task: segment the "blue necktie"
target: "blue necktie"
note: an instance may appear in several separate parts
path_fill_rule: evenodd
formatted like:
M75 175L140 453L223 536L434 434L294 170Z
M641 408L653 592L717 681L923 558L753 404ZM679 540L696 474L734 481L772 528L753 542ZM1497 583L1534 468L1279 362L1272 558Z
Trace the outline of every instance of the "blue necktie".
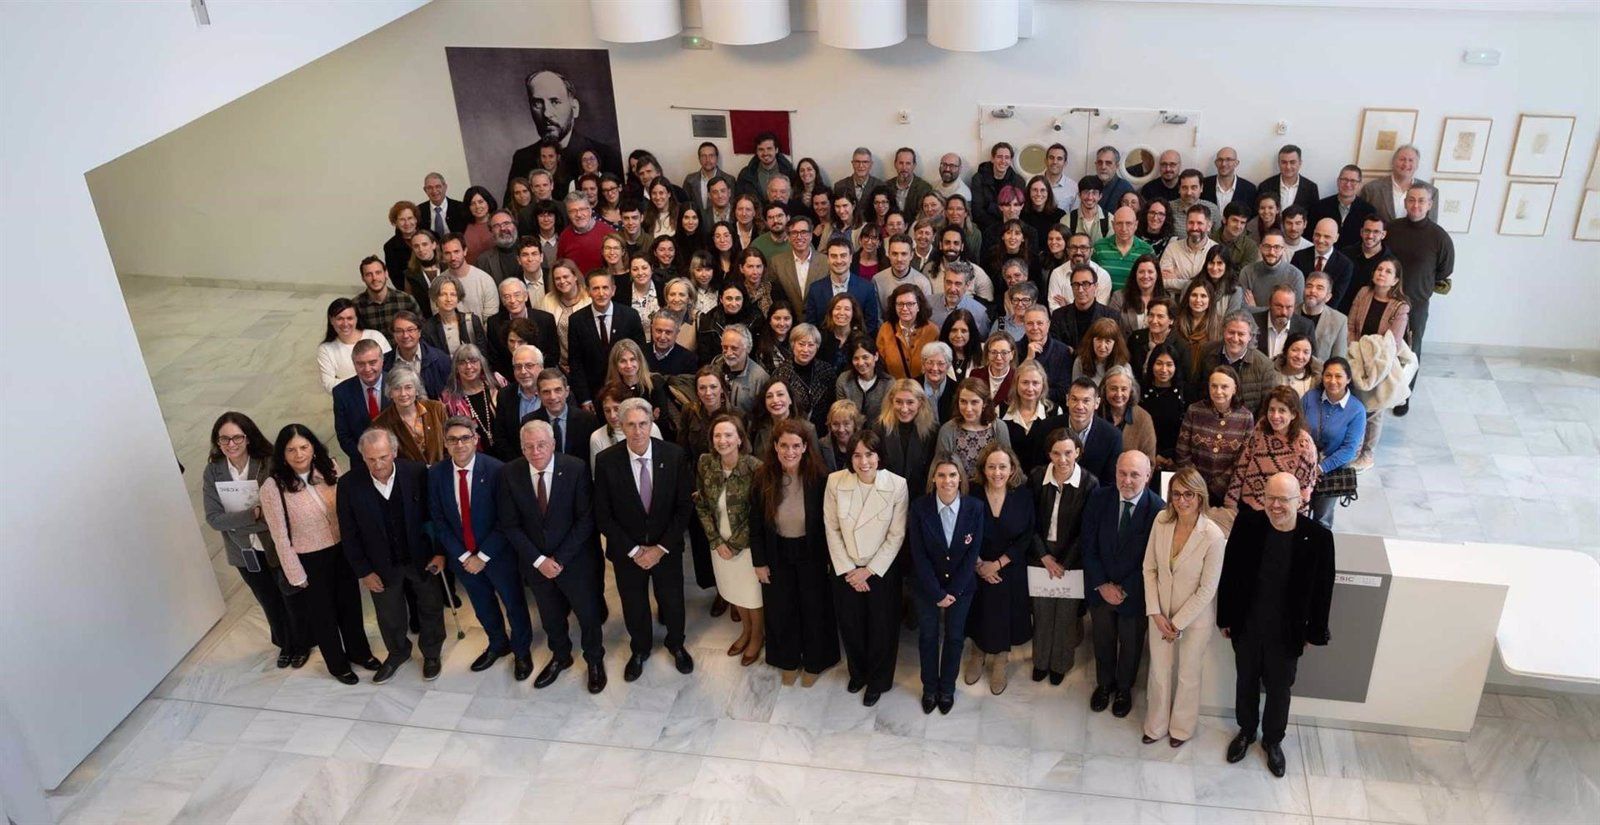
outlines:
M944 534L948 545L952 544L956 520L956 514L953 506L945 506L940 508L940 513Z

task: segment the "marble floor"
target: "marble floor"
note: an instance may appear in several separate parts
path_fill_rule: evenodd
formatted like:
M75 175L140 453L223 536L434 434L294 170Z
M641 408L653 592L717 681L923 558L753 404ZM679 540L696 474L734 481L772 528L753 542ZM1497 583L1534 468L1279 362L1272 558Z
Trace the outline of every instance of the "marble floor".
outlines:
M1087 711L1090 685L1081 666L1059 687L1029 682L1022 662L1004 696L990 697L984 685L962 686L954 713L924 717L917 706L915 639L903 636L896 689L870 710L845 691L843 674L831 671L814 688L781 687L776 671L723 656L738 626L706 616L704 596L692 595L689 634L698 669L685 678L659 653L636 684L620 680L626 653L620 621L607 626L609 688L591 697L572 673L538 694L503 666L475 675L466 668L485 642L469 611L461 616L467 639L447 641L442 678L425 684L413 665L387 685L344 687L328 678L316 658L300 672L273 668L261 613L219 556L212 559L229 600L227 616L54 794L51 801L66 822L741 822L1388 822L1405 823L1594 822L1600 809L1600 697L1485 695L1472 736L1463 742L1293 726L1285 743L1290 775L1273 779L1256 753L1238 766L1223 763L1232 721L1208 716L1193 741L1180 750L1139 744L1140 704L1127 720ZM1582 539L1600 532L1596 433L1600 431L1600 375L1565 365L1442 353L1428 359L1412 414L1387 428L1376 470L1363 475L1361 500L1338 516L1341 530L1433 539L1510 541L1596 551ZM142 280L125 284L127 299L177 453L195 479L211 418L225 408L243 409L270 431L294 419L331 436L327 402L315 380L312 355L329 294L199 288Z

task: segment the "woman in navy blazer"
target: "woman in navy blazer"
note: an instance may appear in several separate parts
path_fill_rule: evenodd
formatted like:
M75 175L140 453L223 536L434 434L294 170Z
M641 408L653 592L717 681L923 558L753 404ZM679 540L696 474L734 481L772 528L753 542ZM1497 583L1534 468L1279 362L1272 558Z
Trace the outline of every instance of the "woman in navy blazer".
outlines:
M1032 617L1026 569L1029 557L1034 553L1035 531L1035 507L1031 490L1024 486L1025 475L1017 455L1007 446L991 442L980 452L977 464L980 475L972 488L984 503L985 531L976 571L978 583L967 634L974 644L969 652L964 679L968 685L978 681L981 670L987 670L992 695L1003 694L1008 682L1007 668L1010 650L1032 639Z
M965 635L965 623L977 589L976 563L984 540L985 521L980 500L962 493L968 486L961 463L947 454L935 459L928 493L911 503L908 521L909 542L916 578L915 601L918 612L919 646L923 690L922 707L925 714L936 708L947 715L953 706L956 676ZM956 513L953 528L947 541L941 508L954 506ZM940 636L941 622L944 630L942 642Z

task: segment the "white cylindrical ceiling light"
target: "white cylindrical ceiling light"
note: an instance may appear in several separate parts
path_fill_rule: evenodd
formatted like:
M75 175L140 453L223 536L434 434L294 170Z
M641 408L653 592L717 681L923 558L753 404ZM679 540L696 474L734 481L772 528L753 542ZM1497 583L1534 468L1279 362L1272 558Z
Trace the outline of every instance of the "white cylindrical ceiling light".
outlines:
M679 0L590 0L591 17L596 37L607 42L622 43L635 43L655 41L672 37L682 32L682 21Z
M1015 45L1018 39L1020 12L1020 0L928 0L927 38L930 43L945 50L977 52L999 50Z
M898 44L906 38L906 0L817 0L819 41L826 45L848 49L874 49Z
M790 35L790 16L788 0L701 0L702 27L705 37L712 42L728 45L752 45L778 41Z

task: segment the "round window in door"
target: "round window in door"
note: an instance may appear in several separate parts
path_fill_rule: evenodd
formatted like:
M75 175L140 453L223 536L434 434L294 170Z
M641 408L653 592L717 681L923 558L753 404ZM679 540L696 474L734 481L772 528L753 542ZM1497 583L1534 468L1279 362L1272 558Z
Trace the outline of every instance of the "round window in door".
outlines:
M1021 147L1017 157L1017 166L1025 178L1042 174L1046 171L1046 162L1047 148L1039 143L1029 143Z
M1154 177L1158 170L1157 156L1153 150L1144 146L1138 146L1128 151L1124 157L1124 172L1133 183L1143 183Z

